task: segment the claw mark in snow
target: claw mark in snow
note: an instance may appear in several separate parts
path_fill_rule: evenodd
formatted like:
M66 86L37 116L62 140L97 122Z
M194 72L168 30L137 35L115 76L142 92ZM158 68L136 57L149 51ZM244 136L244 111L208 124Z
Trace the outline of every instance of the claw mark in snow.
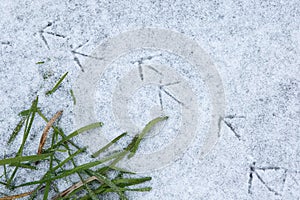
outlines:
M78 55L91 58L99 60L102 60L103 58L93 56L83 53L76 51L80 48L85 45L88 41L88 40L83 44L81 44L75 48L76 49L71 50L71 53L73 57L73 59L75 62L80 68L83 73L84 71L82 64L80 62L78 57L76 56Z
M42 28L39 32L39 34L45 44L48 49L50 49L49 43L48 42L44 34L52 35L56 37L66 38L64 37L67 37L61 34L58 34L53 32L45 31L45 30L53 25L53 22L48 22L48 24Z
M248 184L248 193L251 194L252 194L252 184L254 176L254 174L257 178L268 190L269 191L275 194L280 196L282 195L281 193L282 191L283 193L287 178L287 176L291 177L297 184L297 180L292 176L293 173L297 173L300 171L298 170L293 170L282 167L274 166L261 167L257 167L255 166L255 162L253 162L250 166L250 170ZM268 185L260 175L258 172L259 171L264 172L269 170L278 171L283 171L282 181L280 181L281 186L281 190L280 192L274 189Z
M240 141L241 139L241 137L236 131L232 124L224 120L223 119L224 122L230 129L235 135Z

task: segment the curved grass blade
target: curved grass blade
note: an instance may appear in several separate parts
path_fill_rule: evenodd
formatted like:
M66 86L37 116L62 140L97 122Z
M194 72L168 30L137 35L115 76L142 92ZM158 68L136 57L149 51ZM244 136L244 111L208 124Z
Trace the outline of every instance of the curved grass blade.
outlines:
M117 137L110 142L102 148L93 154L92 153L92 158L96 158L97 157L103 152L111 146L118 141L123 137L127 135L127 132L126 132L122 134Z
M51 127L53 128L55 133L57 133L63 138L67 137L66 136L61 128L60 128L53 126ZM48 123L49 121L43 114L39 108L37 111L37 112L43 120L47 122ZM67 142L71 144L73 146L78 149L80 149L80 147L70 140L67 140Z
M128 157L129 158L133 157L136 152L141 141L145 136L151 129L154 126L159 122L163 121L168 119L168 116L163 116L165 117L158 117L152 120L146 124L146 125L140 134L139 134L137 139L132 149L130 150L131 152Z
M50 129L56 120L58 118L62 115L63 111L61 111L63 110L59 111L50 119L52 120L49 120L43 131L43 133L41 137L38 149L38 153L36 154L40 154L42 153L42 149L46 141L48 133ZM53 139L54 141L54 138Z
M115 157L113 161L106 167L101 168L96 172L103 174L109 170L110 169L115 167L115 165L127 155L128 155L128 154L134 146L138 138L138 136L135 136L132 140L123 151L119 152L119 155Z
M97 123L93 123L83 127L73 132L67 136L65 137L57 143L55 144L53 148L55 148L59 146L63 143L69 140L83 132L103 126L103 123L101 122L95 122Z

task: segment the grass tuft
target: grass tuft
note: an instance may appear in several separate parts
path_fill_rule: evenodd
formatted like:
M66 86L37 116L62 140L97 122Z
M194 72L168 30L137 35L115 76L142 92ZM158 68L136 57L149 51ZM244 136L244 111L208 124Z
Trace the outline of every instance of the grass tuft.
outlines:
M90 162L84 163L76 163L79 157L87 154L86 149L81 147L71 140L84 132L104 126L102 122L98 122L92 123L76 130L67 135L64 133L63 129L54 125L54 122L61 116L62 111L57 112L50 120L43 114L41 108L38 107L38 97L36 97L30 108L19 113L20 120L10 136L8 144L12 143L18 135L24 126L24 129L22 141L14 156L7 158L0 159L0 164L4 169L4 174L0 175L0 184L4 185L11 190L31 186L35 188L25 193L18 194L11 196L1 193L0 195L4 195L0 200L23 198L27 196L30 199L42 199L44 200L51 199L55 200L60 199L74 199L76 194L76 198L85 199L90 199L94 200L101 199L103 194L111 192L115 193L123 200L127 199L125 192L143 192L150 191L152 187L146 187L132 188L132 186L139 185L151 180L151 177L131 178L129 176L134 173L116 166L118 162L127 156L133 156L136 152L141 141L149 130L159 122L167 119L167 117L160 117L153 120L148 123L139 135L136 136L126 147L101 158L97 160L95 159ZM46 123L43 131L40 135L41 139L38 147L38 151L36 155L23 155L25 144L27 143L36 115L40 116ZM44 175L37 180L26 182L16 185L14 182L16 175L19 170L39 170L38 164L42 162L49 166ZM90 157L94 158L99 157L102 152L106 151L112 146L128 134L124 132L92 155ZM78 182L72 185L64 191L59 191L57 185L63 179L73 178L78 176ZM65 73L50 91L47 92L47 95L54 93L58 88L68 73ZM49 148L44 149L45 142L51 135L51 143ZM117 175L113 177L108 175L109 170ZM76 102L75 97L73 97L74 105ZM70 94L74 96L72 89ZM126 178L122 176L126 173ZM53 131L49 131L52 127ZM54 192L56 194L51 197Z

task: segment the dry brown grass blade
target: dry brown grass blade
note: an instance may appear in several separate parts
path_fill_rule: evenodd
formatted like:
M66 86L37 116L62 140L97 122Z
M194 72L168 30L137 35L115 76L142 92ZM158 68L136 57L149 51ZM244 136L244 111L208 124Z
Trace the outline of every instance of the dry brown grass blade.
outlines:
M51 120L49 120L43 131L43 133L41 137L39 145L37 155L38 153L38 155L42 153L42 149L46 141L48 133L50 129L56 120L62 115L63 111L61 111L63 110L59 111L53 116Z
M1 197L0 200L12 200L20 198L31 195L33 192L34 191L30 191L30 192L23 193L16 195L4 197Z
M88 179L84 180L84 182L81 181L73 185L65 190L59 194L52 198L52 200L56 200L62 197L64 197L72 192L78 188L82 187L85 184L95 180L98 180L98 178L94 176L89 177Z

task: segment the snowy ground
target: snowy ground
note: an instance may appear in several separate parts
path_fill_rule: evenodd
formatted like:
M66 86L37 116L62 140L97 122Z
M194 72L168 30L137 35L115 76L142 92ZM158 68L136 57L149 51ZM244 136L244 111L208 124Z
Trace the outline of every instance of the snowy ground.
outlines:
M153 49L131 52L116 59L103 72L97 83L95 95L95 117L105 123L101 133L110 139L122 132L125 127L119 127L114 118L114 91L123 80L133 80L127 77L128 73L136 70L138 76L155 77L150 67L158 64L170 70L175 69L193 90L199 110L196 133L187 150L168 165L143 174L154 177L150 184L154 189L148 193L135 193L128 195L134 199L290 199L300 199L300 112L299 107L300 93L299 88L300 66L300 1L291 1L135 1L77 0L67 3L58 0L26 1L13 0L0 2L0 45L1 49L0 72L0 128L1 138L0 142L1 156L12 153L22 138L7 148L6 143L10 134L18 121L17 114L28 106L37 93L40 97L40 105L49 117L60 109L64 109L64 116L59 123L65 127L67 132L76 129L76 111L69 91L78 84L82 73L91 73L85 63L93 59L89 56L98 48L100 44L125 32L147 27L157 28L174 31L194 41L205 51L215 67L223 84L225 99L225 110L224 119L220 121L220 129L218 142L205 158L200 159L199 152L209 129L212 99L209 99L209 91L207 82L195 75L195 69L185 59L168 52ZM171 117L162 131L154 134L142 143L141 153L152 153L162 149L180 133L179 123L184 121L184 117L180 115L180 100L182 93L170 94L150 84L135 91L128 103L128 117L137 127L131 128L138 131L149 120L157 115L166 114ZM57 78L68 71L67 79L56 93L48 98L43 94L56 82ZM32 142L25 147L29 152L35 152L38 142L32 135ZM39 120L40 127L33 127L38 136L44 124ZM42 60L45 64L35 64Z

